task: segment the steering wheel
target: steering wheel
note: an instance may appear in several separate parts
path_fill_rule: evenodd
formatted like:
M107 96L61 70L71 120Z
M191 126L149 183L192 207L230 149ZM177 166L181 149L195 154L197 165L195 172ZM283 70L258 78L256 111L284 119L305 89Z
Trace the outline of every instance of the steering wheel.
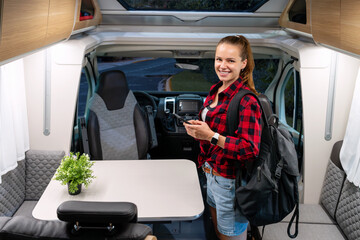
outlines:
M156 116L157 111L158 109L158 105L157 107L156 101L158 101L158 98L147 93L148 92L142 91L133 91L134 94L139 104L144 110L145 112L145 106L148 105L149 102L152 107L154 116ZM143 101L140 100L145 98L146 104L146 105L142 104L139 103L143 102Z

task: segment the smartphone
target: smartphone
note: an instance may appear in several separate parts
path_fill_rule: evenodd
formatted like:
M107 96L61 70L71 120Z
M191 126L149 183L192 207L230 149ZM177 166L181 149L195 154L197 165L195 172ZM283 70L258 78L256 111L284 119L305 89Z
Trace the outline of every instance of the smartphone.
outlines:
M175 113L173 113L174 116L181 121L187 123L185 124L190 124L191 126L191 123L186 120L182 117Z

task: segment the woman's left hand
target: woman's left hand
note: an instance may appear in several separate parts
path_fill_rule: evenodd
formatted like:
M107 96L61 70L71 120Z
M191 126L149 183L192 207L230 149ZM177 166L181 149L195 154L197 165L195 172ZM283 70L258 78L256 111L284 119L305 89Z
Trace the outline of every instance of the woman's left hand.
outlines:
M187 132L187 134L199 140L205 140L210 141L212 137L215 133L209 128L208 124L202 121L196 120L189 120L190 124L183 123L184 126Z

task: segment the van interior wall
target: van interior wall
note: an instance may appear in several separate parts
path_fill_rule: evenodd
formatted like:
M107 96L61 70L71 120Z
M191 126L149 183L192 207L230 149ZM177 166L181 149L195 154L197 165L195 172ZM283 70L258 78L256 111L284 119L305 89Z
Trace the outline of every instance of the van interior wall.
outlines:
M87 45L81 41L74 40L61 43L55 45L35 53L24 58L25 70L26 92L29 124L30 148L38 150L64 150L67 154L70 150L73 122L76 105L79 84L83 58ZM45 80L48 76L50 79L50 109L49 135L44 135L45 107Z
M301 40L279 38L273 39L254 40L255 45L266 47L275 47L292 55L299 58L299 69L301 81L303 105L304 149L304 203L318 203L325 171L332 145L337 141L343 139L349 113L356 76L359 69L359 59L338 53L336 76L336 86L333 118L332 137L330 141L325 141L325 126L332 50L310 43L301 42ZM72 130L83 58L86 53L100 45L111 44L129 45L128 38L118 37L119 33L113 32L103 33L99 32L88 36L84 35L56 45L28 56L24 57L30 140L30 148L44 150L62 150L68 153L70 149ZM46 65L45 60L49 54L45 52L50 50L51 60L50 70L51 82L51 100L50 133L49 137L44 135L44 110Z
M346 127L357 73L359 69L359 60L353 57L347 56L337 52L335 79L335 86L332 128L332 137L329 141L325 140L325 126L327 110L329 83L331 68L331 57L333 50L328 49L321 47L314 46L314 49L304 49L304 51L300 51L300 57L301 65L300 69L301 83L303 98L304 141L304 203L312 204L319 202L319 198L328 160L333 144L338 141L343 139Z

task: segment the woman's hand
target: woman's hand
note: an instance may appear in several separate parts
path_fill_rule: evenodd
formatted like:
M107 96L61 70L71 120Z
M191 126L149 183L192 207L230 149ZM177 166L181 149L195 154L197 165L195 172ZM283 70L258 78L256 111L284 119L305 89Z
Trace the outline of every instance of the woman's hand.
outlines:
M187 132L187 134L199 140L205 140L210 141L213 136L215 133L209 128L208 124L202 121L196 120L189 120L190 124L183 123L184 126Z

